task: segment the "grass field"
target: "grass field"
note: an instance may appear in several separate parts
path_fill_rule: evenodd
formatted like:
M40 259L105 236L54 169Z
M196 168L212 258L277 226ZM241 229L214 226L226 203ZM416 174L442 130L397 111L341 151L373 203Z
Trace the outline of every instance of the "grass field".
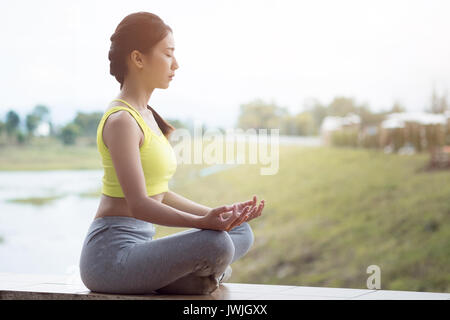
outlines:
M367 266L375 264L381 268L381 284L383 289L450 292L450 200L450 171L430 172L420 171L429 162L426 154L410 156L389 155L367 150L286 147L280 149L280 170L276 176L261 176L257 165L245 165L198 180L173 190L199 202L213 206L245 200L256 194L267 202L263 215L250 223L253 228L256 239L253 249L241 260L235 262L233 278L234 282L339 287L366 288Z
M244 257L233 264L232 282L358 288L366 288L367 266L378 265L381 270L381 289L441 292L450 292L450 171L422 171L428 161L428 154L405 156L362 149L332 148L309 148L289 146L280 146L279 173L271 176L260 175L260 165L243 165L201 178L192 178L191 173L200 167L180 165L174 178L175 185L172 190L190 199L212 207L250 199L253 194L267 202L262 216L250 222L255 235L254 247ZM56 147L46 150L0 151L0 169L99 169L100 159L95 147ZM156 238L184 230L180 228L157 227Z

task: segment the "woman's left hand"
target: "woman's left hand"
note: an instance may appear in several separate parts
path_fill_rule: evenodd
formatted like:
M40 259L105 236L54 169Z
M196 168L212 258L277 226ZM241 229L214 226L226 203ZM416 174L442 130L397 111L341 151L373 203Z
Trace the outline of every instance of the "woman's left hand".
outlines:
M263 199L258 206L256 206L257 202L257 197L253 195L253 199L251 200L236 203L232 205L237 212L239 213L239 217L233 223L226 231L228 231L241 224L248 221L260 216L264 207L265 203Z

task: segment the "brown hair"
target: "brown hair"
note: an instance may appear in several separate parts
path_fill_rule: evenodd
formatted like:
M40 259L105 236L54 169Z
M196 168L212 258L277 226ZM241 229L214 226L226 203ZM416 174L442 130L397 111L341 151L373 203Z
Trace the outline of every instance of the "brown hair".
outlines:
M156 15L148 12L141 11L127 15L119 24L113 34L110 38L111 44L108 56L110 63L110 74L113 75L120 84L120 89L122 89L124 80L128 71L126 62L126 58L133 50L137 50L144 54L148 54L159 41L166 37L168 33L173 31L170 27L164 23L162 19ZM168 138L175 129L175 128L166 121L151 107L146 105L151 111L162 133Z

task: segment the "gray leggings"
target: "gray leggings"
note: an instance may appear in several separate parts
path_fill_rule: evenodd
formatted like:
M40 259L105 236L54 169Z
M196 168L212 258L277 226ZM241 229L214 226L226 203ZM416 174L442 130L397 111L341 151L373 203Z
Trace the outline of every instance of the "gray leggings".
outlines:
M199 281L205 277L212 277L219 278L227 266L246 254L254 242L254 236L250 225L245 222L229 231L223 231L193 228L154 240L155 228L153 224L143 220L122 216L107 216L94 219L89 228L83 244L79 265L81 279L87 288L95 292L125 294L144 294L153 293L159 289L177 281L181 281L187 277L198 277ZM197 292L189 292L193 294L204 294L204 289L199 288Z

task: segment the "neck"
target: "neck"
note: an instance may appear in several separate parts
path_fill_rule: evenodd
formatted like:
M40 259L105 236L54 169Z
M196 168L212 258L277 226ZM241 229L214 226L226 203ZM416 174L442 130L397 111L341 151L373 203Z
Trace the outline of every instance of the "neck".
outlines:
M144 113L150 111L147 107L149 100L154 89L149 90L144 88L137 82L132 83L124 82L121 90L117 98L127 101L130 104L140 112Z

